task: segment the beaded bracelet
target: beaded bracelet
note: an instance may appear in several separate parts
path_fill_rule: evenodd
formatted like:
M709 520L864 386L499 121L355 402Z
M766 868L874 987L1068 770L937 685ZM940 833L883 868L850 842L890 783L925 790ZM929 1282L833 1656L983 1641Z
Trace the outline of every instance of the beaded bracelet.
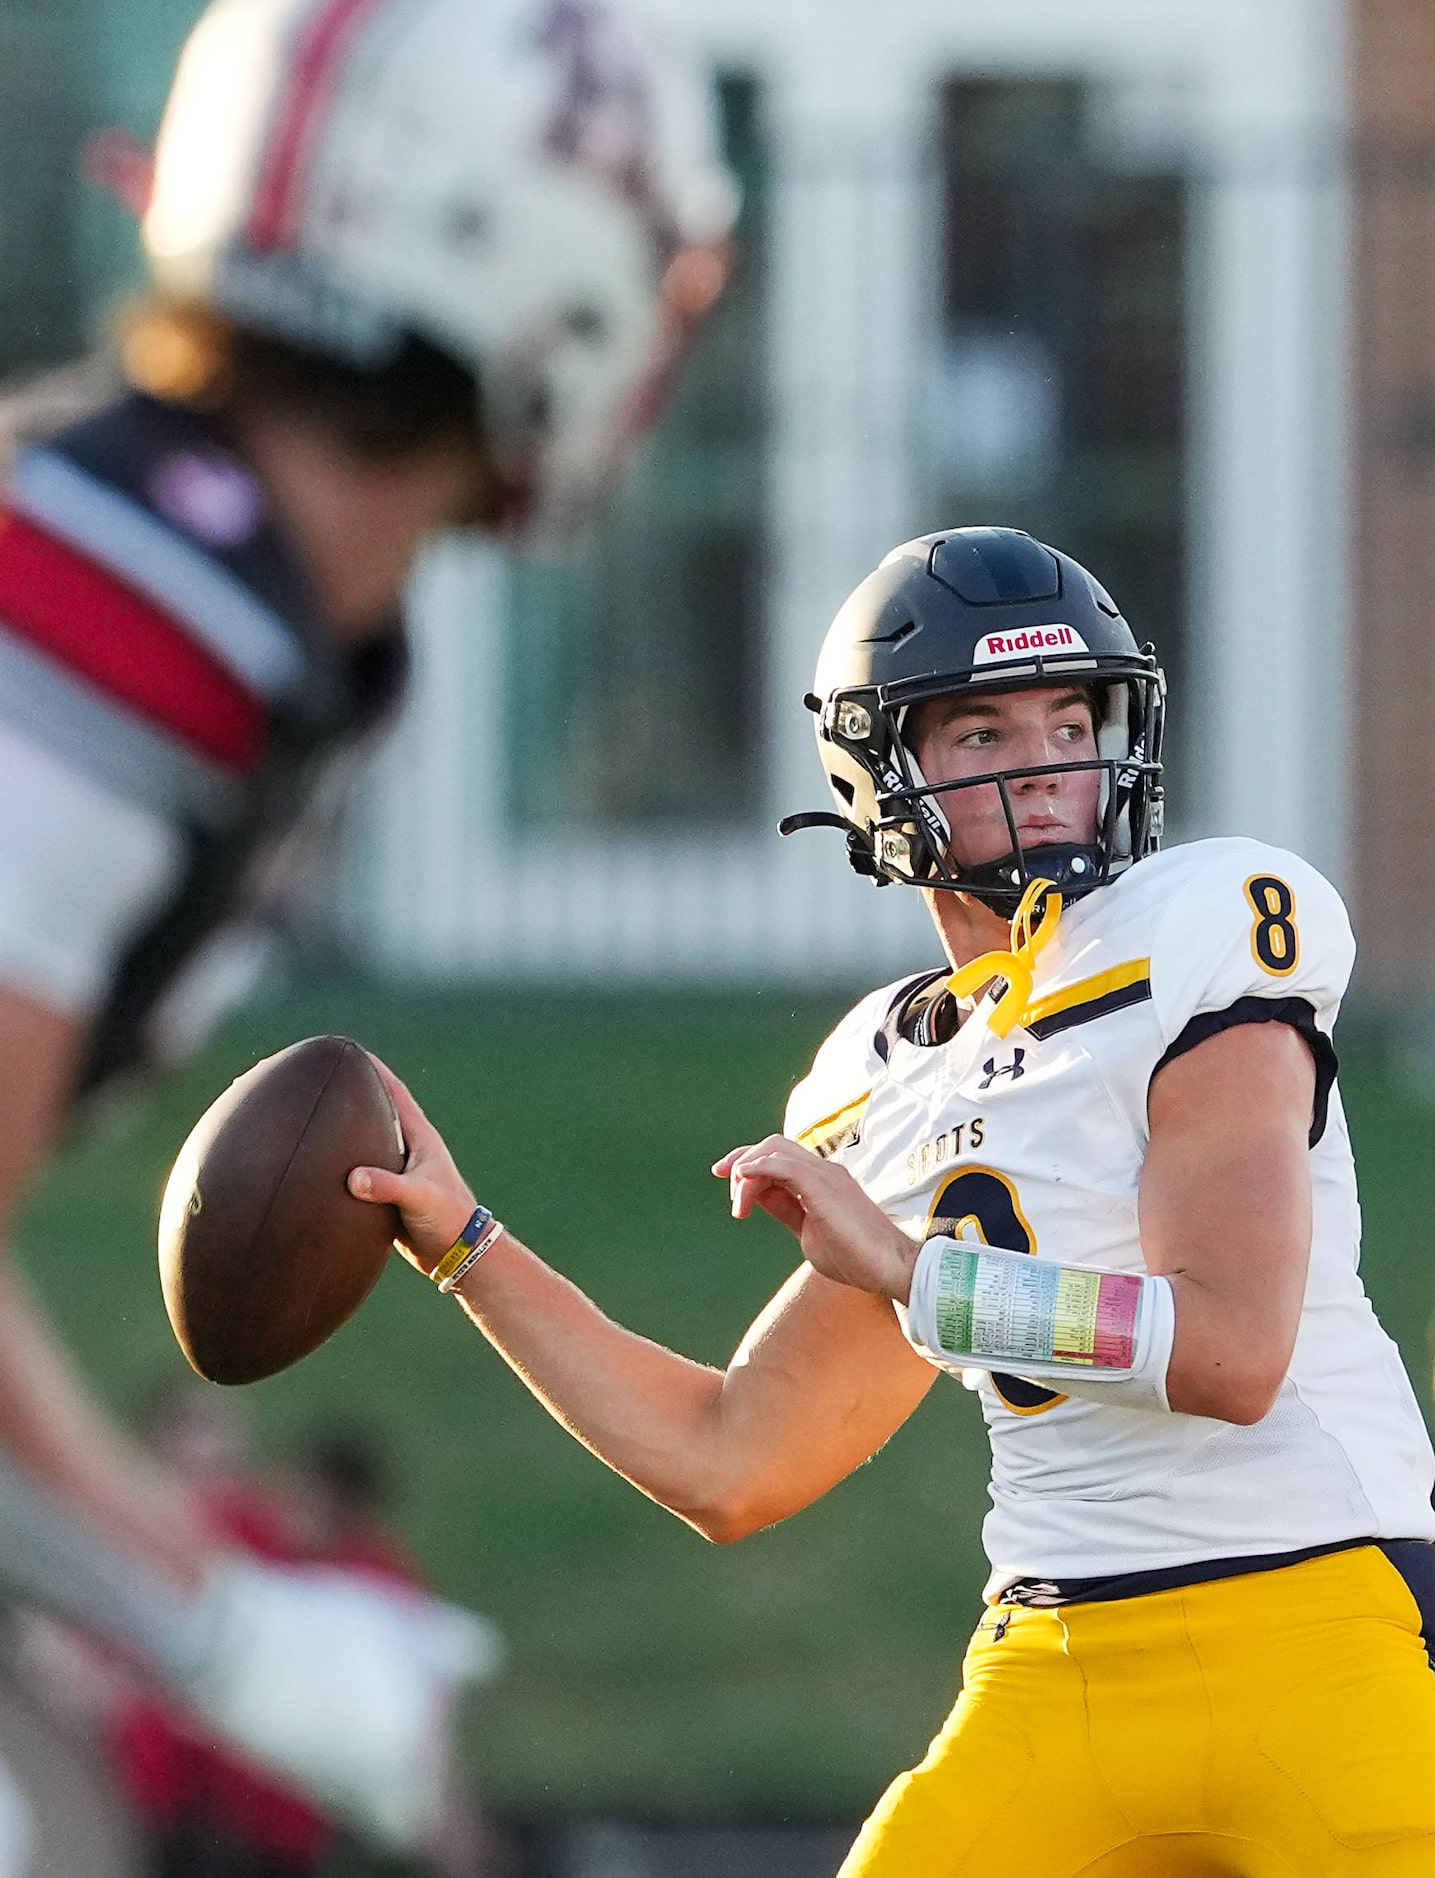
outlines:
M478 1205L453 1245L429 1275L445 1295L451 1292L503 1231L503 1226L488 1209Z

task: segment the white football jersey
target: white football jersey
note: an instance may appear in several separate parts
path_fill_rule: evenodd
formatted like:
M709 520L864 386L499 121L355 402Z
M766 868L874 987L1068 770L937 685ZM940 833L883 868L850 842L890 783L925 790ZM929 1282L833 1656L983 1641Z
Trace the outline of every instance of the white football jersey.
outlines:
M788 1104L787 1133L842 1162L892 1218L919 1241L937 1231L1064 1263L1144 1272L1136 1200L1148 1139L1148 1085L1168 1052L1252 1015L1249 999L1284 1004L1323 1056L1355 954L1347 916L1337 892L1298 856L1243 838L1185 844L1151 857L1067 909L1039 958L1024 1021L1003 1042L987 1027L985 1000L948 1043L907 1042L896 1026L915 980L872 993L836 1027ZM1280 1553L1356 1538L1435 1538L1435 1457L1398 1350L1377 1322L1358 1275L1360 1219L1350 1142L1337 1091L1322 1077L1312 1129L1313 1241L1303 1314L1290 1369L1273 1409L1254 1427L1066 1397L1022 1379L967 1371L983 1402L992 1448L991 1510L983 1528L995 1591L1019 1578L1081 1578Z

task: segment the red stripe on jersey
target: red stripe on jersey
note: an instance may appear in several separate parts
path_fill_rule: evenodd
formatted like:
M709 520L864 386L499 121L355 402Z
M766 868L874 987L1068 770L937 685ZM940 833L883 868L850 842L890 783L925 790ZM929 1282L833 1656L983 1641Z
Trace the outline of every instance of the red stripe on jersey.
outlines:
M169 731L200 754L235 772L251 768L263 752L267 726L266 708L172 617L73 547L19 515L0 511L0 627L13 631L115 702Z
M308 147L314 138L323 100L332 86L341 50L363 15L374 7L376 0L331 0L317 10L300 36L291 69L290 80L269 139L257 187L248 230L250 244L261 253L295 245Z

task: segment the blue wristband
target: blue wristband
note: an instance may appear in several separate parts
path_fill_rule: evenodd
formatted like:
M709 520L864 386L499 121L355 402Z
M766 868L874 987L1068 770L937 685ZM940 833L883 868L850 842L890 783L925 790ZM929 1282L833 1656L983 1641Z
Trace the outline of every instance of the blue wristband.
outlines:
M452 1246L429 1274L441 1291L450 1292L462 1276L483 1253L502 1230L491 1211L480 1205L475 1210Z

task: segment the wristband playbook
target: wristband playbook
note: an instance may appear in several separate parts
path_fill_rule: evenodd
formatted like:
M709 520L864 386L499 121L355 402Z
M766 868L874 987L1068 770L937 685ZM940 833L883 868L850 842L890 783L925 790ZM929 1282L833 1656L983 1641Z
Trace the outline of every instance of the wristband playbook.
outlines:
M1164 1383L1174 1339L1174 1297L1168 1279L1037 1260L1018 1252L937 1236L923 1244L914 1270L906 1318L908 1340L931 1362L954 1373L975 1369L1006 1372L1057 1386L1062 1392L1169 1412Z

